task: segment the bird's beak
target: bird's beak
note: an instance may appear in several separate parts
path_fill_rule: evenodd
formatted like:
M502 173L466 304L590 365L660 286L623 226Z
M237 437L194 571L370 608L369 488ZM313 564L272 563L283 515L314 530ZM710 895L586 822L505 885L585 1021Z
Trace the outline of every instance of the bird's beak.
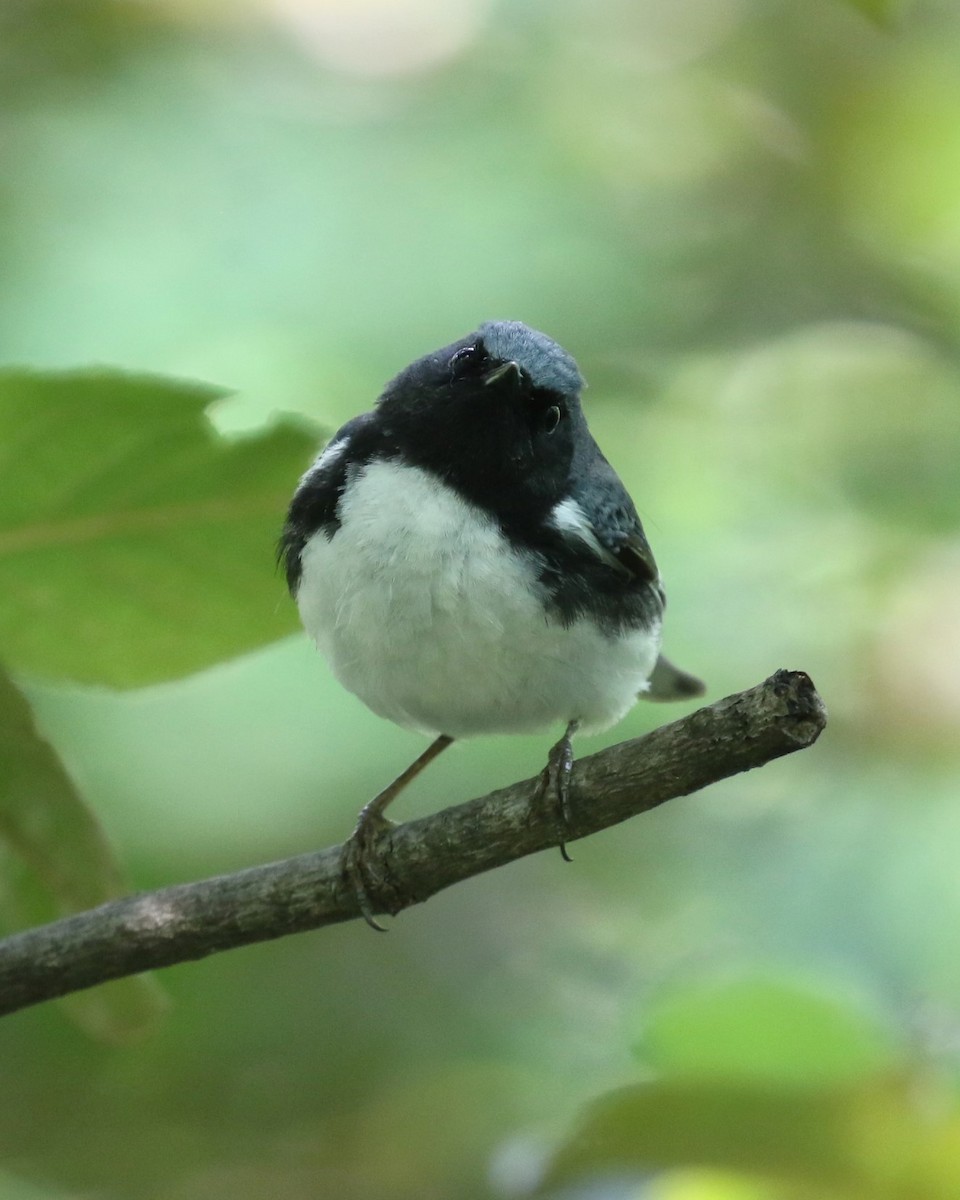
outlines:
M513 373L515 377L514 382L518 382L523 372L516 361L509 360L496 367L484 377L484 385L488 386L502 380Z

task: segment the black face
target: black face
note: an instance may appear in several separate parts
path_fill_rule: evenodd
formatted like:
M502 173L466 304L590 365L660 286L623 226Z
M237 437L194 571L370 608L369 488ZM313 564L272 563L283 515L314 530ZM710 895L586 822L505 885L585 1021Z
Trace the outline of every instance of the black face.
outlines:
M467 498L505 517L522 512L526 520L539 518L567 492L576 433L588 437L577 397L538 386L519 365L491 358L480 336L463 340L413 364L388 385L377 409L383 433L410 461L437 474Z
M340 502L356 473L373 460L396 460L425 469L492 516L512 544L534 554L547 612L567 624L588 614L611 632L653 623L663 610L656 570L632 501L591 436L580 408L579 390L584 385L574 360L548 337L517 322L489 322L476 333L411 364L388 384L374 411L353 418L331 441L342 450L306 474L292 501L279 549L293 593L301 579L301 552L308 539L319 530L332 539L341 528ZM566 499L575 503L604 554L562 528L552 510Z

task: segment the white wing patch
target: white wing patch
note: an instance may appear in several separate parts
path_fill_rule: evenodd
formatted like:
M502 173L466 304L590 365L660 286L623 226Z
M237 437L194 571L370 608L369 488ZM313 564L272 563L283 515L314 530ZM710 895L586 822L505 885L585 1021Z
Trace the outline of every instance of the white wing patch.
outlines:
M584 511L575 499L568 497L554 506L550 514L550 520L556 529L566 534L574 536L584 543L597 557L609 565L622 570L622 565L612 552L600 543Z

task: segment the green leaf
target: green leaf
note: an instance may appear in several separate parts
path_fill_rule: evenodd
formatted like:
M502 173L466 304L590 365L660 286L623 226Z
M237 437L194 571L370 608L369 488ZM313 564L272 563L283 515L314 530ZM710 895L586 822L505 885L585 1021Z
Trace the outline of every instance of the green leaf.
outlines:
M899 1053L890 1034L871 1016L834 998L786 982L752 978L688 990L660 1001L647 1011L643 1036L636 1048L645 1062L665 1073L794 1084L850 1081L893 1069L899 1062Z
M297 618L274 564L274 549L290 494L315 449L317 434L287 421L257 435L231 439L220 437L204 415L209 403L224 393L205 386L105 371L40 374L0 371L0 653L15 670L125 688L182 676L276 639L297 628Z
M36 728L28 702L7 674L0 670L0 837L17 857L5 862L0 884L0 906L12 927L31 926L102 903L128 890L101 828L81 797L54 750ZM165 1010L166 1002L157 984L147 975L115 982L72 997L63 1003L74 1019L92 1034L106 1040L123 1041L149 1031Z
M944 1094L931 1095L918 1081L880 1079L853 1088L779 1089L690 1079L624 1088L603 1098L589 1109L574 1134L556 1155L542 1184L543 1191L580 1179L689 1167L707 1167L806 1188L820 1200L953 1200L960 1192L960 1127L955 1106Z

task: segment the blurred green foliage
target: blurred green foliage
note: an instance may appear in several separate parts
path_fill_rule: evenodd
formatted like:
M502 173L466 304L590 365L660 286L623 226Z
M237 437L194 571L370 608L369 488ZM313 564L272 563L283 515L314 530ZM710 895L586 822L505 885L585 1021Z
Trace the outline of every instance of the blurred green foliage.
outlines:
M574 867L544 855L405 913L386 939L347 926L164 971L167 1015L153 983L71 1001L79 1026L48 1005L0 1021L0 1196L199 1200L421 1200L533 1194L654 1200L936 1200L958 1194L958 733L960 729L960 335L960 10L943 0L566 0L88 0L9 0L0 18L0 528L0 741L1 917L9 928L115 892L206 875L342 838L360 804L420 750L419 739L381 723L340 690L299 633L271 561L286 498L320 434L370 405L386 378L414 357L494 317L518 317L555 335L581 362L592 428L632 490L668 583L668 653L708 680L713 697L750 685L780 666L808 669L829 704L832 724L816 748L579 844ZM518 737L458 746L404 799L401 817L465 798L540 769L546 740ZM646 729L664 714L644 706L580 752Z
M960 1189L960 1125L955 1118L932 1120L924 1105L944 1107L951 1097L938 1093L917 1098L915 1084L898 1080L816 1091L670 1079L617 1091L593 1107L570 1143L560 1152L547 1178L544 1194L556 1194L557 1186L569 1180L687 1166L706 1163L768 1184L764 1195L802 1200L902 1200L914 1196L949 1199ZM700 1193L707 1198L715 1194L708 1184Z
M104 902L129 890L97 821L89 811L53 749L36 728L27 701L11 679L0 670L0 838L7 852L0 857L4 872L0 884L0 908L10 925L27 927ZM153 980L142 977L119 981L72 997L65 1002L75 1019L93 1035L117 1042L148 1032L165 1009L161 994Z

